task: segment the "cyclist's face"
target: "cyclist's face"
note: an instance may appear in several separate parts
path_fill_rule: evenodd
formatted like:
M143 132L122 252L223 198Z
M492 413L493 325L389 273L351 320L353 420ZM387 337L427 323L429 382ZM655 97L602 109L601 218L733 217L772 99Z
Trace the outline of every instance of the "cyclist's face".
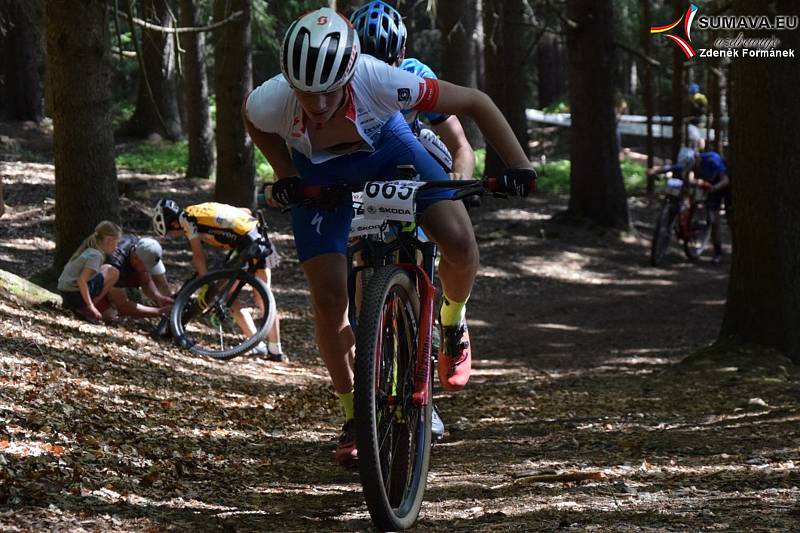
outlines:
M317 124L323 124L329 121L340 107L344 96L344 89L340 88L327 93L307 93L296 90L294 91L297 98L304 111L311 121Z

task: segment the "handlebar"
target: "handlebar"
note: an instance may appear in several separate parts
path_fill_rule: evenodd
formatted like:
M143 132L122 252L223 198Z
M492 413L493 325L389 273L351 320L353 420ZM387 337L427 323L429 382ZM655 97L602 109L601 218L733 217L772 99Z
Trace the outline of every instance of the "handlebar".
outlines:
M287 210L293 207L308 207L312 206L331 209L348 205L352 202L352 193L364 191L364 183L360 184L341 184L329 186L310 185L302 187L302 200L291 204L284 209ZM419 187L419 191L429 189L458 189L451 199L460 200L472 196L481 196L490 192L494 197L504 198L508 195L499 179L492 177L481 180L437 181L428 181ZM260 207L266 205L265 195L261 191L258 195L257 202Z

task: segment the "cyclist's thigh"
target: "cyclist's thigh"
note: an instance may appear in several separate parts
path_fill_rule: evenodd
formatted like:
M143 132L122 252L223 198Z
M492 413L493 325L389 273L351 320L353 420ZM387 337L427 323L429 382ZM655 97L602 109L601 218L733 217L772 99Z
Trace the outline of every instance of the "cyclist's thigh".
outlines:
M430 207L421 218L420 223L429 237L440 246L444 243L456 243L460 246L467 246L475 241L473 226L463 202L440 202Z

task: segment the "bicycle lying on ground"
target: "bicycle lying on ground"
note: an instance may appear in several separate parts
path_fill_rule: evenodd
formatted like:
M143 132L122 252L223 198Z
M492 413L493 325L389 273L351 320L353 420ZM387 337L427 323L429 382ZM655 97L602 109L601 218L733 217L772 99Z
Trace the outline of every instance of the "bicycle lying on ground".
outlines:
M351 228L348 252L351 268L348 281L351 319L356 338L354 400L359 472L365 499L372 519L380 530L397 530L410 528L418 518L426 485L431 453L431 426L433 403L433 371L436 354L432 345L436 295L435 283L437 246L425 238L416 223L417 217L414 199L418 191L433 188L456 189L453 200L482 195L497 184L493 181L401 181L369 182L362 186L305 187L306 202L300 205L334 208L352 203L355 213ZM355 293L358 283L364 283L359 302ZM358 266L353 266L353 256L360 254Z
M221 267L209 271L203 276L190 278L178 292L169 316L169 326L173 337L180 346L196 354L223 360L227 360L248 351L265 338L275 319L276 305L272 292L265 282L255 275L257 260L272 253L262 214L259 211L259 219L261 238L242 250L230 250ZM248 322L253 334L246 334L242 326Z
M652 266L659 266L668 250L670 241L673 234L682 242L686 257L692 261L699 259L708 247L711 239L712 223L712 214L705 204L707 193L701 186L679 178L668 178L666 184L652 238L650 260Z

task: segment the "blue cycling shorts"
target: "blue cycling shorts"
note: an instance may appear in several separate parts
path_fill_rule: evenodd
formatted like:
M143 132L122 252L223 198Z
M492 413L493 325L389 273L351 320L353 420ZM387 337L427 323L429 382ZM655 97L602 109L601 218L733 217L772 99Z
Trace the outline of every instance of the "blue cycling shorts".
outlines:
M384 125L380 136L371 152L362 151L340 156L316 165L298 151L292 149L292 159L305 185L326 186L341 184L360 184L370 181L384 181L398 178L397 165L413 165L424 181L445 181L450 179L444 170L419 142L399 111ZM301 207L292 208L292 219L295 242L300 263L328 252L346 255L349 231L353 214L352 206L344 206L332 211ZM452 198L454 191L445 189L420 190L417 196L417 213L421 212L434 203Z

